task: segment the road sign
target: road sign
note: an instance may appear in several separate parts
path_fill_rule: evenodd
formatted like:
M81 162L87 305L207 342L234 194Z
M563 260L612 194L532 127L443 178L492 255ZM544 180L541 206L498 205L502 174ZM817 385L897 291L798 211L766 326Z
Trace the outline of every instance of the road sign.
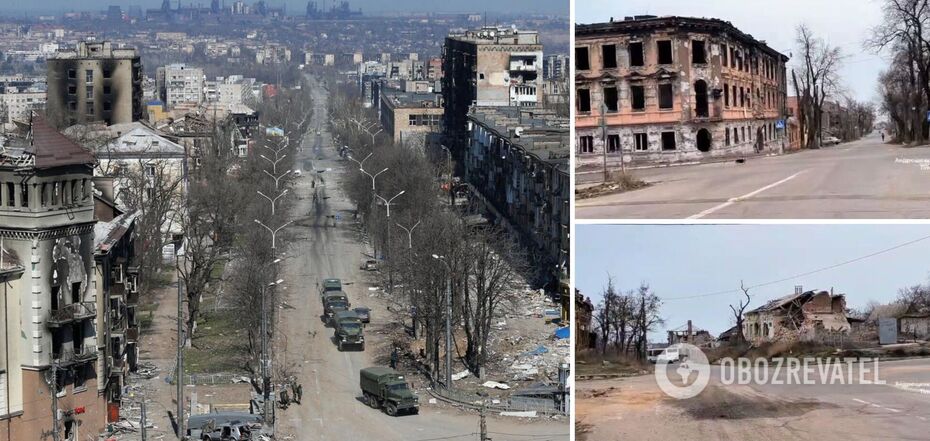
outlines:
M893 344L897 343L897 319L893 318L879 318L879 332L880 344Z
M781 130L785 128L785 121L783 120L777 120L775 124L776 129L777 129Z

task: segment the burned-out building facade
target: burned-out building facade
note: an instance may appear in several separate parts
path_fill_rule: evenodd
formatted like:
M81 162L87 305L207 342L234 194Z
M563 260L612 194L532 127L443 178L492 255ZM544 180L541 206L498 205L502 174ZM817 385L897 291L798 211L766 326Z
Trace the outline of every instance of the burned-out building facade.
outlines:
M785 64L788 58L723 20L698 18L638 16L605 23L577 25L575 29L576 145L577 166L600 166L606 153L609 164L618 167L622 158L626 164L643 165L681 162L780 151L784 140L784 112L787 86Z
M776 341L809 341L826 334L847 333L851 328L846 316L846 306L845 295L833 293L829 291L804 291L799 285L793 294L769 301L764 305L744 313L743 324L743 334L746 340L753 343L760 343Z

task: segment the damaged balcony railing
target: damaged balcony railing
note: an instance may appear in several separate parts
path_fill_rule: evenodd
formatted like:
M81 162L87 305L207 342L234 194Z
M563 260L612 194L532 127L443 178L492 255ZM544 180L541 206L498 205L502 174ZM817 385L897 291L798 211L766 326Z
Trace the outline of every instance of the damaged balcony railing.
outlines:
M86 346L70 348L63 348L60 352L53 354L53 361L60 366L64 366L72 364L84 362L92 360L96 357L97 353Z
M65 305L57 309L53 309L50 313L48 320L48 325L54 327L64 325L71 322L84 319L91 318L96 316L96 306L94 302L77 302Z

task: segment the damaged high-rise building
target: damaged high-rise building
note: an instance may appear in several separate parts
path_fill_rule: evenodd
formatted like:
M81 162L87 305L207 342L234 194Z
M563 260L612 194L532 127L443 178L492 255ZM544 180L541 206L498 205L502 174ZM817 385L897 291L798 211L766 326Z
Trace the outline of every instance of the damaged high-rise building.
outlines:
M642 165L695 161L781 151L786 141L784 128L786 93L786 56L723 20L700 18L637 16L618 21L576 26L575 57L576 77L576 167L599 167L606 158L612 167L619 167L621 159L627 164Z

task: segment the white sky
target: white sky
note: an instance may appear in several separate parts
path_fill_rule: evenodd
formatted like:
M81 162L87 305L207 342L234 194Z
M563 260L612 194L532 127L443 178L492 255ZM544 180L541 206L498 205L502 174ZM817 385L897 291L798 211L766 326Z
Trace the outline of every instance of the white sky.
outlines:
M885 57L877 55L863 47L863 41L871 35L871 29L881 22L881 0L782 0L775 2L750 0L576 0L576 22L585 24L609 21L611 16L620 21L624 16L648 14L662 16L670 15L717 18L732 22L736 27L760 40L766 40L769 46L787 55L797 52L796 35L796 25L806 23L816 35L841 48L847 57L841 70L844 86L853 97L859 100L877 101L876 83L879 74L887 64ZM789 80L789 95L793 94L793 87ZM792 59L789 63L789 69L796 60Z

